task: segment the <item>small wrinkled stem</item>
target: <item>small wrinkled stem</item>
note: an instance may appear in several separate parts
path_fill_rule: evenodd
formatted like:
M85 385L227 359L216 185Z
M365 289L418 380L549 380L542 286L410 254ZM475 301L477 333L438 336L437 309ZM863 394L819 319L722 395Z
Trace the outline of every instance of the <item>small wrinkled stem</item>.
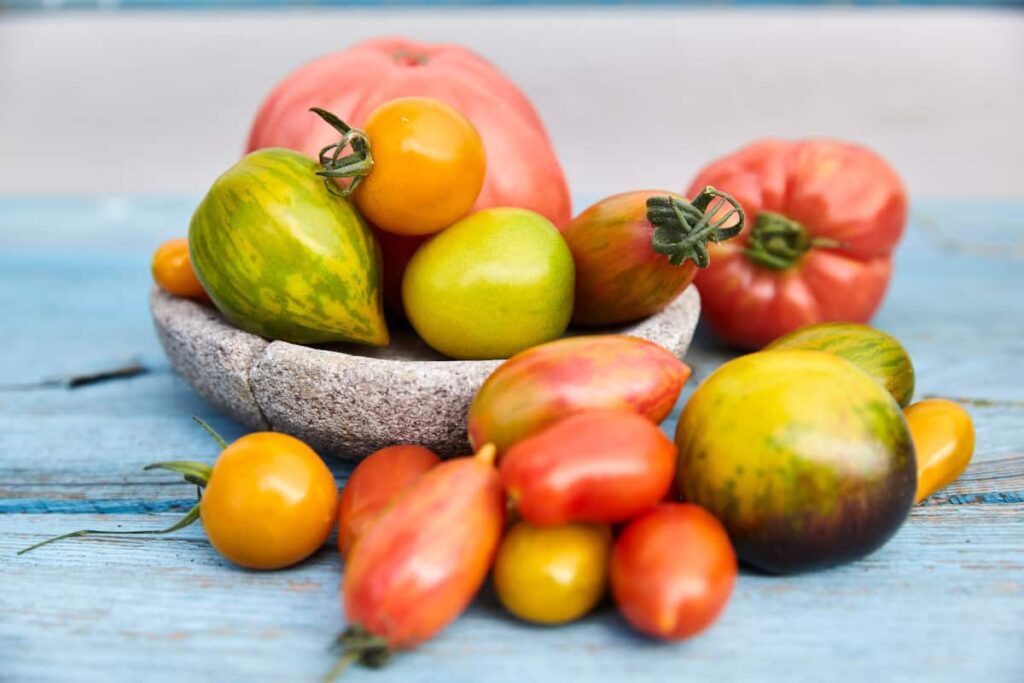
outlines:
M323 683L330 683L337 679L346 669L354 663L358 663L366 667L377 668L384 666L390 659L393 652L386 640L373 634L359 626L350 626L338 636L334 644L334 649L342 653L332 670L323 678Z
M655 228L651 246L655 252L666 255L672 265L680 265L687 259L692 260L699 268L706 268L711 261L707 245L710 241L716 243L733 238L742 230L745 223L745 215L739 203L731 196L708 185L691 202L670 195L649 197L646 203L648 220Z
M369 137L363 131L350 126L334 114L318 107L314 107L309 110L318 115L342 135L340 141L324 147L319 153L319 162L323 169L316 174L323 178L326 189L333 194L344 197L349 196L374 167ZM337 180L346 178L351 180L346 186L340 185ZM352 150L349 154L341 156L346 149Z
M776 270L784 270L795 266L806 252L813 248L844 248L845 244L836 240L822 237L812 238L803 225L781 214L763 210L756 216L753 229L749 237L746 254L749 259L763 267Z

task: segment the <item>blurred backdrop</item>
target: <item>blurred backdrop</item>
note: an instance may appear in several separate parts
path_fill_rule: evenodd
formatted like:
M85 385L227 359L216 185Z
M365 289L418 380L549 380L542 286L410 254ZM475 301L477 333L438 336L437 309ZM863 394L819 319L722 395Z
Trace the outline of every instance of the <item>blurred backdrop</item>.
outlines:
M376 35L400 35L423 40L459 42L477 50L507 72L532 97L550 131L577 197L645 187L682 188L702 164L760 136L833 136L869 144L891 160L917 195L965 197L1024 197L1024 10L1008 2L949 6L781 5L761 2L733 4L562 3L551 6L526 0L498 3L411 2L399 7L385 0L360 0L327 6L276 1L85 2L53 0L0 0L0 193L130 192L199 193L240 155L256 107L271 87L293 68L321 54Z

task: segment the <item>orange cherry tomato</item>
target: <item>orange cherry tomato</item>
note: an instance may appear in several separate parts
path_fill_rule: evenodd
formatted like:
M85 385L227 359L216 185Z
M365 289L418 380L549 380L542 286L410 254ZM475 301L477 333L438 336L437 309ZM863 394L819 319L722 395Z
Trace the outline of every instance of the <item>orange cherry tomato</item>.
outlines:
M190 261L188 242L186 238L178 238L167 241L158 248L153 257L152 264L153 281L164 290L177 296L206 300L208 296L197 278Z
M378 450L365 458L353 470L340 496L338 518L338 549L344 557L359 537L363 535L384 509L415 483L422 475L440 462L440 458L427 448L415 445L397 445Z
M929 399L910 405L904 412L909 426L917 461L917 489L914 502L919 502L957 479L967 467L972 457L975 443L975 434L971 417L961 405L945 399Z
M421 97L405 97L388 102L371 112L363 128L370 141L373 163L372 169L356 188L354 194L355 203L366 218L380 229L403 235L422 235L437 232L456 222L470 211L482 188L486 169L486 156L482 140L471 122L449 106L433 99Z
M672 640L690 637L705 629L716 620L730 597L737 574L737 558L727 534L720 522L702 507L686 503L664 503L631 521L614 544L610 572L612 593L621 613L632 626L644 634L661 639Z
M227 559L241 566L253 569L276 569L292 565L304 559L321 547L332 529L337 511L337 488L333 475L318 455L308 446L294 437L274 432L259 432L243 436L224 449L214 465L200 503L200 517L208 538L215 549Z

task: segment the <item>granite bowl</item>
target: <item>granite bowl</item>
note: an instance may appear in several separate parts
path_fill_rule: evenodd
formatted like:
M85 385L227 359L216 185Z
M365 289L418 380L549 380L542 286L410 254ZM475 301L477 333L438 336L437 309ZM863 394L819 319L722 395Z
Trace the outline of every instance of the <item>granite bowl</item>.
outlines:
M374 348L346 344L310 346L267 340L233 327L213 307L154 289L149 303L159 338L172 366L209 402L226 414L253 429L281 431L301 438L323 455L359 459L381 447L398 443L419 443L444 456L470 452L465 420L472 397L485 379L502 361L459 361L446 359L430 349L411 331L396 330L388 347ZM698 320L701 301L693 285L663 311L638 323L599 331L637 336L658 343L682 359L688 347Z

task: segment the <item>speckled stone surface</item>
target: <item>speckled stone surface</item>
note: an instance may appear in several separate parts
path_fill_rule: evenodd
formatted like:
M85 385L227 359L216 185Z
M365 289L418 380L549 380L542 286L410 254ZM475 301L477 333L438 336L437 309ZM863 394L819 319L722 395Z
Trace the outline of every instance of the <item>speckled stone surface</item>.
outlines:
M420 443L445 456L469 452L465 421L469 405L478 387L502 361L457 361L443 359L410 332L395 333L391 346L381 349L343 345L309 347L278 341L270 342L232 327L210 306L171 296L155 288L151 296L151 308L158 335L171 363L203 397L225 413L255 429L272 429L295 435L325 455L358 459L381 447L398 443ZM604 331L632 335L654 341L682 358L688 348L699 317L700 303L696 289L692 286L664 311L638 323Z

